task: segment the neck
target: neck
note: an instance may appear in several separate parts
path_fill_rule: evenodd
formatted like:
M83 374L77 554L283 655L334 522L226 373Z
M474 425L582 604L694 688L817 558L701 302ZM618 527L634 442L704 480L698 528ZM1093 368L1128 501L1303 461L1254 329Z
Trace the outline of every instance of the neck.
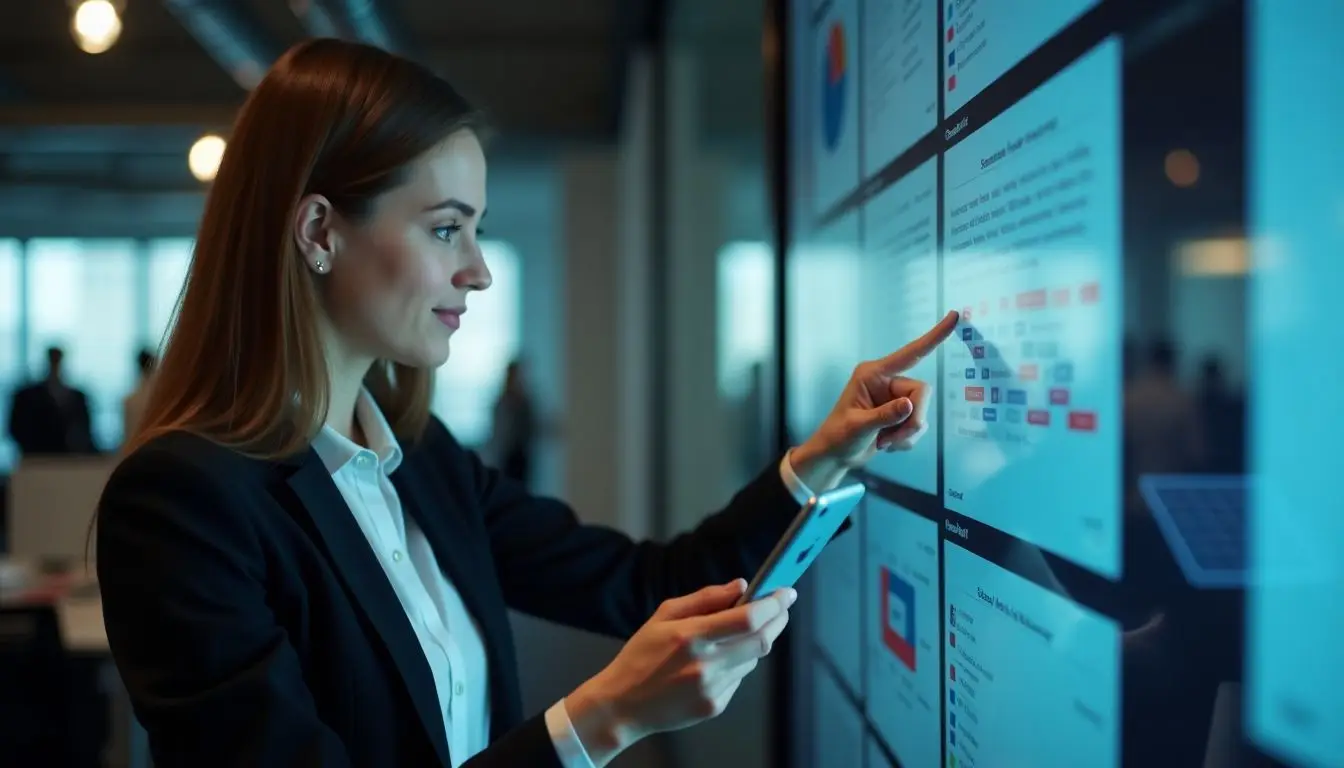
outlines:
M337 343L327 343L326 349L329 377L329 398L326 425L354 442L362 444L362 436L355 424L355 408L363 386L363 381L373 363L372 359L350 353Z

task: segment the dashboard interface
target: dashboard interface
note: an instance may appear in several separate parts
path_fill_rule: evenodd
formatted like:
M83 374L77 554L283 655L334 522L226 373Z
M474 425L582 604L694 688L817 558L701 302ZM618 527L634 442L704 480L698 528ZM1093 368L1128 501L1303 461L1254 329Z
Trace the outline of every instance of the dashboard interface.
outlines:
M918 336L951 309L961 313L955 336L905 374L931 384L926 437L910 451L875 456L860 475L869 491L851 530L831 542L802 586L789 668L797 698L789 730L794 766L938 768L1344 766L1344 655L1329 648L1344 624L1344 497L1324 481L1340 464L1328 447L1344 425L1344 399L1332 393L1344 369L1329 347L1344 336L1325 314L1344 288L1344 88L1323 85L1344 69L1344 2L1251 0L782 0L786 40L785 422L795 443L817 426L856 364L883 356Z

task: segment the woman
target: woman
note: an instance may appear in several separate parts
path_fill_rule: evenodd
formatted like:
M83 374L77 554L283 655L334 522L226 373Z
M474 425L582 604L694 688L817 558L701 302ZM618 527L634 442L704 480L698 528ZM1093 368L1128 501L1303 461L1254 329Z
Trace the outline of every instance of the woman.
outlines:
M159 766L600 766L645 735L686 726L720 712L787 621L788 593L733 609L734 600L798 508L797 495L832 485L877 447L906 448L922 431L925 387L895 375L951 333L955 314L890 359L862 365L819 432L737 494L727 508L669 544L634 543L612 530L581 525L562 502L534 497L483 464L427 412L432 371L445 362L469 294L491 284L476 238L486 206L485 165L474 111L449 85L413 64L367 46L320 39L299 45L280 60L244 105L208 199L177 325L161 361L139 435L105 489L97 521L97 561L110 646ZM540 716L523 718L507 607L546 619L630 639L611 665Z

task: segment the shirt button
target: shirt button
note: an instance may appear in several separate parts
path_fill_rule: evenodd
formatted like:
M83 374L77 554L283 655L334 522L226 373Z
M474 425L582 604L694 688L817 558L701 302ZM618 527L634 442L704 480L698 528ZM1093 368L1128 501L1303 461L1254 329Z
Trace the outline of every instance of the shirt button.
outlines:
M464 695L465 691L465 684L461 682L457 682L455 686L454 691L455 695L460 696Z
M394 562L401 562L403 555L401 550L394 550L392 554L392 559L393 557Z

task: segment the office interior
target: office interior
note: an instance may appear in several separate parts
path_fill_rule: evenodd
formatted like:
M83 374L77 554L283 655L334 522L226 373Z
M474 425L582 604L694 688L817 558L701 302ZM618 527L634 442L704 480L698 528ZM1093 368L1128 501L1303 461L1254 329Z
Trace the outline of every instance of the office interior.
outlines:
M116 459L140 376L137 358L160 349L185 277L203 202L238 105L273 60L304 37L343 35L405 53L434 67L487 110L497 131L488 144L490 212L483 251L495 281L475 297L449 362L437 373L433 410L463 442L498 464L505 460L496 432L497 407L512 370L537 417L525 474L532 490L566 499L585 521L662 539L690 528L778 457L842 386L852 363L829 339L852 330L839 319L858 298L843 257L790 272L784 258L803 199L787 144L789 11L827 3L783 0L590 0L572 5L518 0L470 4L423 0L384 0L347 19L352 3L319 0L17 0L0 4L0 565L0 755L41 755L41 766L146 766L147 748L109 659L86 557L90 508ZM1225 116L1244 109L1243 80L1226 74L1241 63L1241 4L1183 2L1141 41L1159 54L1128 61L1126 99L1152 100L1153 110L1125 115L1124 385L1142 398L1182 402L1181 415L1199 410L1202 471L1244 475L1250 448L1245 424L1254 366L1245 318L1250 301L1244 217L1246 128ZM858 533L821 560L783 643L743 685L726 713L697 727L643 741L613 764L649 768L907 765L864 712L864 685L847 694L824 627L851 620L819 596L844 588L843 561L860 562ZM1154 685L1201 649L1217 685L1240 679L1242 596L1189 589L1158 531L1142 527L1125 545L1162 552L1145 595L1162 594L1174 583L1197 594L1180 649L1125 688L1124 726L1145 721L1144 701L1200 711L1197 718L1146 731L1124 764L1232 766L1272 764L1262 756L1207 762L1215 695ZM526 708L537 713L607 664L619 643L514 615ZM14 395L48 376L56 349L63 381L88 397L88 445L76 455L23 458L12 436ZM1031 550L1020 563L1009 536L973 527L989 543L970 548L985 559L1106 610L1130 631L1145 630L1153 615L1110 603L1100 578ZM1236 54L1175 58L1174 49L1201 50L1190 29L1236 41ZM929 500L878 479L874 495L915 508ZM1125 526L1142 516L1143 498L1126 485ZM1185 470L1179 464L1142 468L1126 455L1127 473ZM1203 644L1200 633L1224 629L1232 641ZM882 518L869 498L860 531ZM1193 87L1201 89L1200 109L1186 108ZM1161 444L1166 421L1150 429ZM832 750L836 738L859 751Z
M768 193L761 3L653 2L555 4L528 0L471 4L410 0L371 4L375 11L334 31L326 12L343 13L342 3L288 3L269 0L115 0L116 35L95 3L27 0L0 5L0 132L0 395L6 420L13 392L44 377L49 347L63 350L63 379L87 395L97 456L29 461L30 481L7 428L0 429L0 473L6 477L6 570L35 567L82 577L86 510L123 437L123 400L136 389L138 353L158 349L178 298L214 160L248 88L286 47L308 36L341 34L403 51L434 67L488 111L496 131L489 148L490 219L484 248L495 286L471 302L471 321L437 380L434 410L466 444L485 449L506 369L517 360L541 423L529 474L533 489L568 499L587 521L615 525L637 535L666 535L694 524L775 453L772 439L759 437L769 405L752 394L774 345L774 264ZM642 745L623 758L625 765L768 765L768 674L745 684L734 711L704 728ZM610 661L619 645L518 617L517 630L527 705L538 712ZM43 765L144 765L144 748L113 695L111 715L87 711L44 741L77 753ZM60 697L58 680L34 681L10 672L0 687L0 743L23 744L44 727L29 696ZM96 593L63 607L62 623L94 622L75 631L97 634ZM115 690L115 678L83 676L80 689ZM53 493L70 509L63 519L53 511ZM78 657L98 656L96 647L67 649ZM28 576L6 574L14 585L32 585Z

